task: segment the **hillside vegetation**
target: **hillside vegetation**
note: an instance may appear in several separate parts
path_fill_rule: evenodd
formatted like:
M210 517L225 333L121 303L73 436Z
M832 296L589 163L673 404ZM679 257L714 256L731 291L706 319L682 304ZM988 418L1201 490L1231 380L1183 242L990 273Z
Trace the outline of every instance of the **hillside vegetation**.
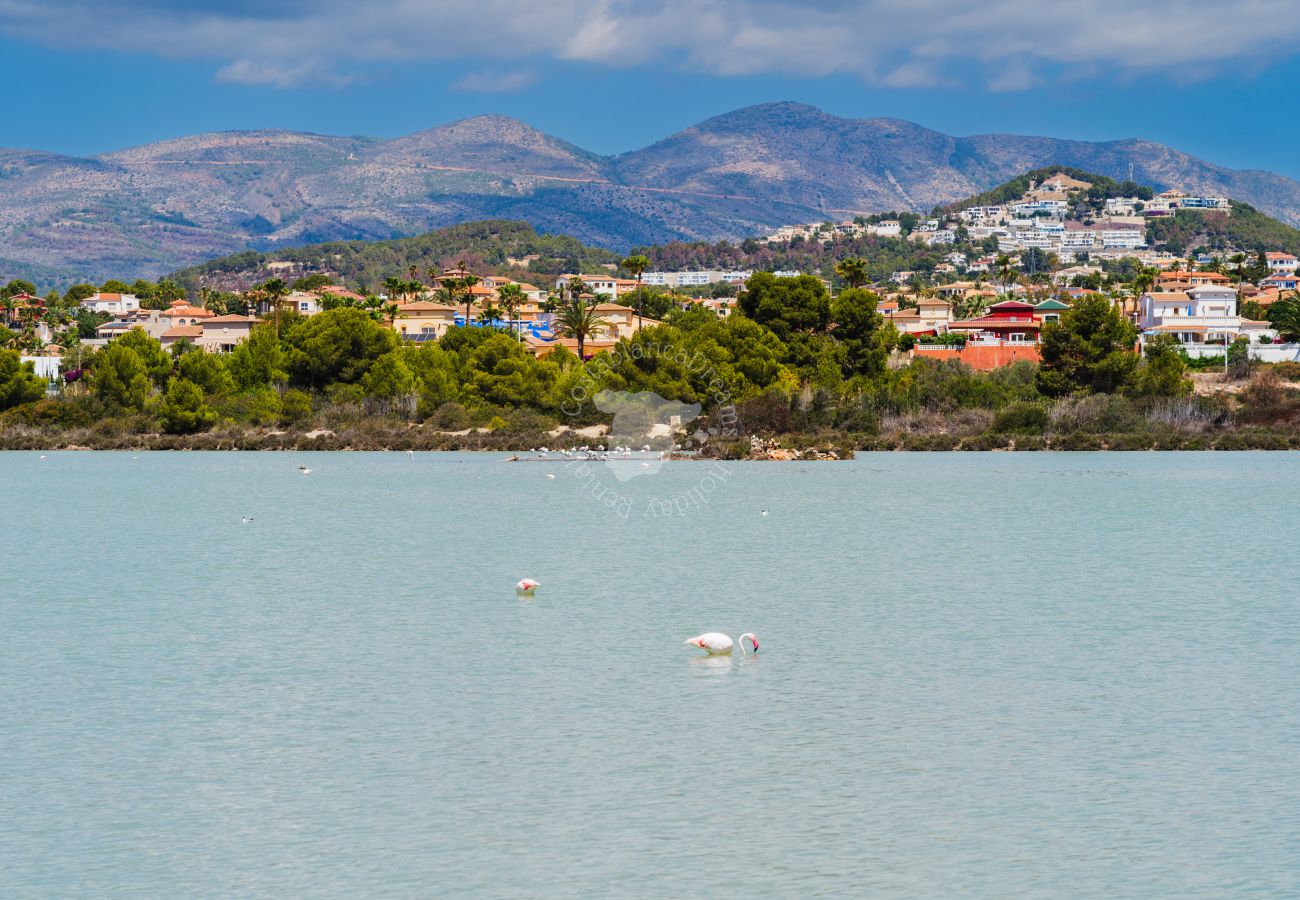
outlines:
M477 271L512 272L526 280L526 276L549 277L565 272L591 271L618 261L618 257L606 250L587 246L571 236L540 234L525 222L487 220L453 226L413 237L378 241L338 241L282 250L273 253L243 252L174 272L170 279L193 293L201 286L226 290L244 289L268 278L323 273L334 275L342 283L364 290L371 290L390 277L406 278L411 266L422 276L430 269L440 269L463 260ZM275 263L293 263L292 269L270 267Z

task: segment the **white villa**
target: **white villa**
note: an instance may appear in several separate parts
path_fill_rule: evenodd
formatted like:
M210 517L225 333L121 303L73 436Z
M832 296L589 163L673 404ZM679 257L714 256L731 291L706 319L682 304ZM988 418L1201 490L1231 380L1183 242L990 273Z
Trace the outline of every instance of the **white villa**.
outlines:
M1236 290L1232 287L1201 284L1184 291L1149 292L1140 297L1139 326L1145 336L1163 333L1172 334L1190 350L1211 341L1232 341L1244 335L1253 343L1259 343L1262 337L1275 338L1276 334L1267 322L1245 319L1238 314Z

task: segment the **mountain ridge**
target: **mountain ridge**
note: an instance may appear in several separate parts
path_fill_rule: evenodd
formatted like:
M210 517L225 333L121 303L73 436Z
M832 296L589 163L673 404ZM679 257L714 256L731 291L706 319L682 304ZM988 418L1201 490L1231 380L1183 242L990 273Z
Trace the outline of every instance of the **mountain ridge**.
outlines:
M1050 165L1071 166L1166 188L1175 187L1243 200L1292 224L1300 224L1300 182L1263 170L1232 170L1142 137L1095 142L1006 134L952 136L897 117L844 119L804 103L781 101L731 110L629 152L604 157L504 115L473 116L390 139L270 129L204 132L82 158L26 149L0 149L0 278L38 272L57 281L98 280L127 274L151 277L212 257L248 249L259 251L334 240L398 238L479 219L514 219L614 250L674 240L740 239L784 224L898 209L921 212L977 193L1020 173Z

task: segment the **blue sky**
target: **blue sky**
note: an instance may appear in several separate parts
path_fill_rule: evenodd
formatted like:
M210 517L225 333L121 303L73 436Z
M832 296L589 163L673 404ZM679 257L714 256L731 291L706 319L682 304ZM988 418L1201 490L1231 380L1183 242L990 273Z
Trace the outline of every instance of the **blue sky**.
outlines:
M1012 132L1094 140L1142 136L1232 167L1269 169L1299 178L1296 52L1300 23L1289 0L1156 0L1140 5L1110 0L1053 11L1028 0L819 0L799 4L742 0L644 3L639 0L480 0L476 2L299 0L97 0L0 0L0 45L8 74L0 89L6 115L0 144L85 155L206 130L276 127L340 134L395 136L483 112L507 114L598 153L631 150L715 114L752 103L798 99L844 117L897 116L949 133Z

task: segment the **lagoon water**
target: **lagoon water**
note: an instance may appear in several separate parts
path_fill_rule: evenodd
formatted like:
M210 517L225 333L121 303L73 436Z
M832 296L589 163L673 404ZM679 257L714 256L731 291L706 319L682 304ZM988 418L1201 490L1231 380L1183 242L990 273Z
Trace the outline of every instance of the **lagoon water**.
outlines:
M0 891L5 896L600 896L1151 897L1295 896L1300 890L1300 511L1293 500L1298 454L888 454L843 463L671 464L647 475L463 454L49 453L0 453L0 491L6 510L0 580ZM681 641L705 630L759 633L758 657L701 659ZM526 575L543 582L534 601L517 599L512 584Z

